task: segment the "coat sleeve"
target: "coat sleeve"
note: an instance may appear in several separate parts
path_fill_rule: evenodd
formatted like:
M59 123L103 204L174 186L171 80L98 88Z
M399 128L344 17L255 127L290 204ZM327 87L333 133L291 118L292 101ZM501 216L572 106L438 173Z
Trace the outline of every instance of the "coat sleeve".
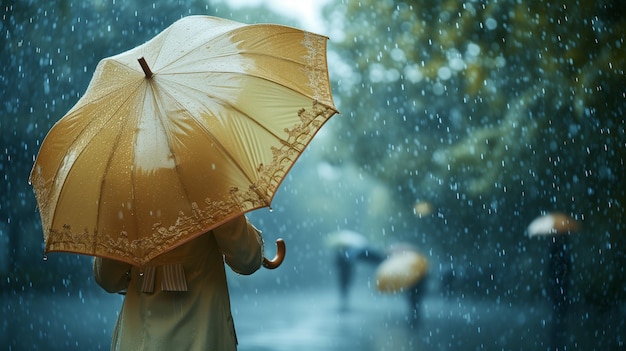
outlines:
M224 255L225 261L231 268L234 271L240 274L248 275L253 273L259 269L262 263L263 257L263 240L260 231L254 227L243 215L213 230L214 236L222 254Z
M114 260L98 257L94 258L94 271L95 281L106 291L111 293L123 291L127 288L129 276L129 272L131 268L130 264Z

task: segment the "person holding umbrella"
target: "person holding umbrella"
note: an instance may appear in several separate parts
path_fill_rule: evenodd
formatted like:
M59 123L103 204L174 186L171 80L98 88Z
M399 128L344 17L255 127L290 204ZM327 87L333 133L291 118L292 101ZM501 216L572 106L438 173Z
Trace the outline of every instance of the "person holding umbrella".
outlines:
M387 258L381 262L376 271L376 288L383 293L406 293L412 323L419 324L421 317L421 312L423 301L427 290L429 263L426 257L419 253L416 248L409 244L402 243L402 244L393 245L389 250L389 254Z
M178 20L147 42L128 51L100 60L85 94L47 133L28 178L35 192L44 235L44 252L70 252L95 256L94 271L98 283L109 292L126 291L126 298L115 331L113 349L137 350L154 349L178 350L193 349L235 350L236 343L224 271L224 261L236 272L249 275L260 267L277 268L284 256L284 241L277 240L278 253L272 262L264 258L261 234L245 219L245 213L269 206L285 176L322 126L338 112L333 103L326 57L327 37L290 27L271 24L249 25L211 16L189 16Z
M537 217L528 225L527 232L529 237L538 237L547 239L549 247L547 271L549 280L548 296L550 300L552 311L552 324L550 334L550 349L555 350L561 350L566 348L566 320L567 309L570 302L569 291L572 257L569 236L580 231L580 224L574 218L563 212L549 212Z
M384 260L385 256L384 254L369 244L367 239L361 234L350 230L342 230L331 233L327 238L326 243L334 252L335 259L334 261L337 272L339 290L341 302L340 310L348 310L349 304L349 291L354 279L355 266L358 261L377 265Z
M120 292L126 293L114 330L111 350L205 350L236 350L237 340L230 307L230 302L224 266L224 261L238 274L251 274L261 267L263 258L263 243L260 232L242 215L235 219L168 252L157 257L143 266L135 266L122 262L98 257L94 259L95 280L102 288L111 293Z

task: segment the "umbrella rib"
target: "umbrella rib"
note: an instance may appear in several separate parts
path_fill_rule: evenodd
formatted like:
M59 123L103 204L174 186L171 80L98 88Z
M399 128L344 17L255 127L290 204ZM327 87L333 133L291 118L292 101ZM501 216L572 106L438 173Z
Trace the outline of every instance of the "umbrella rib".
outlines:
M104 169L100 186L99 198L98 200L99 208L102 203L102 198L104 193L105 179L107 175L112 162L113 157L115 153L113 151L107 159L107 163ZM134 94L142 85L142 83L146 82L145 78L142 78L136 86L126 97L116 110L111 115L111 119L127 104L131 101ZM130 118L124 119L124 124L119 130L123 130L130 127L129 126L134 120ZM122 133L117 133L116 137L113 143L113 150L115 150L120 141ZM96 220L96 224L100 223L100 215L101 211L98 208ZM136 208L136 199L134 195L132 197L133 204L133 208ZM134 184L134 172L131 172L131 183ZM135 225L135 231L137 231L137 223L136 221L132 223ZM134 189L132 189L132 193L134 194ZM152 84L146 83L150 86Z
M174 159L174 165L177 171L175 173L180 185L184 192L186 200L189 200L190 198L188 191L185 186L181 186L184 184L178 171L180 169L178 160L176 158L176 154L173 150L171 146L170 142L173 138L169 129L161 116L167 116L167 114L161 112L164 110L161 108L160 99L155 98L155 107L158 108L161 113L155 113L158 117L159 122L161 126L167 135L167 144L170 154ZM172 95L163 90L163 93L169 96L173 100L177 102L179 106L182 106L179 101L175 99ZM156 98L156 91L153 90L153 94Z
M78 133L76 135L72 142L69 144L68 149L72 149L71 148L86 130L88 130L90 125L96 121L96 118L94 118ZM107 161L107 165L103 174L103 180L101 181L100 192L100 198L98 201L99 205L101 203L102 191L104 184L104 179L105 177L113 156L112 152ZM119 106L116 111L112 113L107 121L102 125L106 125L117 113L131 98L133 94L129 94ZM76 162L72 163L67 171L68 177L72 170ZM90 105L91 104L85 104L74 111L77 112ZM76 158L77 159L85 152L86 148L82 148ZM57 206L55 206L51 218L56 218ZM57 177L61 169L60 164L55 173L55 178ZM58 193L59 198L64 191L64 187L62 186ZM101 100L113 94L114 92L105 95L96 101ZM96 223L99 223L99 217L100 211L99 211L96 219ZM119 134L115 141L116 145L119 141ZM94 253L96 243L94 241ZM91 140L87 143L87 144L91 143ZM140 86L138 85L135 90Z
M82 136L85 131L89 129L91 125L98 120L94 117L80 132L76 133L72 141L69 145L68 150L73 145L74 145L77 140ZM81 106L72 112L75 114L87 107L98 101L103 100L112 95L116 92L113 91L104 95L98 99L93 101L90 103ZM128 100L131 96L128 96L115 112L112 113L110 117L103 125L107 123L116 113ZM56 173L58 176L59 167Z
M285 140L281 138L273 132L260 123L254 118L250 114L246 113L234 105L229 102L219 98L213 95L208 95L208 97L220 102L221 105L229 108L236 111L259 127L278 140L282 141L284 145L286 145L295 150L298 150L290 144ZM274 83L276 83L272 81L261 77L256 77L256 78L265 80ZM188 87L197 91L202 92L202 91L193 87ZM243 75L242 73L222 72L225 73L239 74ZM205 131L210 134L209 130ZM289 90L296 91L291 89Z
M190 118L194 121L199 128L204 131L204 134L214 142L227 157L229 159L232 161L251 184L254 184L253 180L236 161L236 159L229 150L222 146L209 130L200 123L198 121L193 114L189 113ZM213 98L217 101L224 102L222 105L231 107L232 109L237 111L251 120L254 121L251 117L231 104L225 102L212 96L208 96ZM167 95L180 106L185 106L172 95L164 91L163 93ZM267 131L278 139L279 139L276 135L272 133L257 122L255 121L255 123ZM264 198L259 192L255 190L260 197ZM169 130L165 128L168 134L168 140L169 138ZM163 121L160 119L161 122L163 126ZM191 89L198 90L193 88ZM169 148L169 141L168 146Z
M294 59L290 59L283 57L266 54L258 53L251 53L245 52L243 53L239 53L225 54L216 56L212 56L211 59L215 59L226 60L230 57L244 56L248 56L269 57L278 61L293 63L306 68L306 65ZM271 76L266 77L258 75L253 75L249 73L240 72L232 71L210 71L210 73L217 74L225 73L232 74L245 75L243 76L253 77L284 86L285 88L298 93L302 95L306 96L311 99L315 99L315 97L306 95L299 91L283 84L275 80L271 79ZM161 75L175 75L179 76L186 75L194 75L198 74L207 73L207 71L189 71L185 72L181 72L169 73L162 72ZM316 68L315 70L321 72L322 70Z
M255 56L262 57L269 57L278 61L294 63L301 66L305 67L309 66L294 59L283 56L257 52L243 50L239 51L212 56L211 55L210 59L226 60L230 57L246 56L255 57ZM183 55L172 61L161 68L160 71L165 75L166 68L170 67L183 58L199 50L204 48L204 46L199 46L189 50ZM234 31L244 27L239 27L220 35L213 39L224 37ZM254 76L256 77L278 84L281 84L267 77ZM273 36L290 35L295 32L281 32ZM176 72L177 75L186 74L193 74L204 73L202 72L184 72L186 73ZM269 24L259 24L258 26L282 27L284 26ZM233 73L246 74L239 72L221 72L215 71L212 73ZM300 30L293 29L298 33L304 32ZM157 57L161 54L162 47L161 47L157 56ZM248 28L257 26L258 25L249 25ZM289 87L285 86L289 90L296 91ZM315 68L313 69L317 71L324 71L319 69ZM316 99L315 97L307 96L312 99ZM210 60L204 59L205 62Z
M111 164L114 155L113 151L109 156L107 160L107 164L104 171L100 186L100 197L98 201L98 205L102 203L102 198L104 191L105 179ZM124 101L119 107L112 115L112 116L116 115L119 110L125 105L129 102L134 94L128 94L127 98ZM120 131L130 127L127 126L134 121L130 118L125 119L124 127L120 128ZM114 141L113 149L116 149L121 137L121 132L117 134L117 135ZM99 209L96 220L96 223L99 223L100 219L100 215L101 211ZM133 208L136 208L135 198L136 197L132 196ZM134 173L130 172L132 178L131 183L134 184ZM142 85L140 84L132 91L135 92ZM134 222L134 223L136 227L136 222ZM133 193L134 195L134 188Z
M231 57L249 56L253 61L255 57L268 57L278 62L288 62L307 69L319 70L313 65L308 65L294 59L282 56L259 52L247 51L244 50L235 52L212 56L210 59L227 60ZM211 95L206 96L210 98L224 106L228 107L237 112L278 140L285 146L296 151L300 151L297 147L280 137L264 126L252 116L244 112L227 101L223 100ZM254 184L253 180L235 160L236 160L232 153L221 145L213 135L210 130L206 129L192 114L188 114L200 128L201 127L207 137L214 141L219 147L227 158L231 160L251 184ZM306 95L302 92L274 80L269 75L266 77L255 75L246 74L242 72L222 72L214 71L210 73L226 73L236 75L245 75L270 82L274 84L278 84L291 91L307 97L313 101L316 97ZM165 72L183 58L193 54L193 53L206 48L203 46L199 46L187 51L188 52L169 63L159 69L159 76L163 78L170 74ZM181 107L185 106L173 96L164 91L167 95ZM278 40L276 37L293 34L293 32L275 33L274 40ZM190 88L197 91L202 92L200 89L180 84L171 79L172 83ZM176 72L176 75L205 73L207 72ZM232 30L216 37L216 38L222 38L232 34ZM260 198L264 198L263 194L259 193L254 186L253 188ZM161 119L160 124L166 124ZM168 140L171 136L168 130ZM161 54L160 50L156 58ZM168 141L168 147L171 149Z
M220 102L220 104L238 112L247 118L269 134L279 140L283 140L284 144L289 145L287 142L265 127L256 120L250 115L246 113L241 110L236 106L225 100L219 98L213 95L207 95L207 97L215 100ZM192 86L185 85L172 81L174 83L196 91L203 93L205 92ZM225 73L239 75L245 75L244 73L234 72L211 72L214 73ZM268 82L277 83L271 80L261 77L254 77L256 78L268 81ZM296 90L285 87L286 88L297 93L299 93ZM191 73L184 73L187 74L196 74L200 72ZM170 95L172 99L178 101L174 97ZM180 103L179 101L179 105L184 106ZM208 134L211 132L207 130Z
M286 140L280 137L260 123L250 115L244 112L234 105L227 101L218 98L212 95L208 95L208 97L220 102L220 104L238 112L243 116L268 133L278 140L281 140L282 145L289 147L291 149L299 152L300 150ZM204 93L203 91L192 86L188 86L173 82L174 83L202 93ZM231 160L235 160L231 153L220 146L221 148L228 156ZM243 73L237 72L211 72L214 73L226 73L238 75L244 75ZM262 77L254 76L255 78L278 84L274 81ZM203 127L203 129L207 135L211 135L210 131ZM301 93L288 87L284 87L297 93ZM241 167L237 167L243 172L241 173L246 174ZM252 180L247 175L246 176L247 180ZM313 98L309 97L313 103ZM193 115L191 117L196 121ZM217 139L210 137L215 141ZM183 105L179 101L179 105ZM171 98L178 101L173 97Z

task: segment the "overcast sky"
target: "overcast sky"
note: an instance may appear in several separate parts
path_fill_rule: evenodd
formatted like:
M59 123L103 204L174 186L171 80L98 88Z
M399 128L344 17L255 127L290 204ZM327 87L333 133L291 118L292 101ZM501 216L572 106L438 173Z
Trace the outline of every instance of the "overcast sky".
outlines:
M271 9L279 14L301 20L303 29L320 34L324 34L324 28L322 23L320 9L330 0L297 0L293 1L281 0L221 0L223 1L233 8L238 8L244 6L256 6L264 3Z

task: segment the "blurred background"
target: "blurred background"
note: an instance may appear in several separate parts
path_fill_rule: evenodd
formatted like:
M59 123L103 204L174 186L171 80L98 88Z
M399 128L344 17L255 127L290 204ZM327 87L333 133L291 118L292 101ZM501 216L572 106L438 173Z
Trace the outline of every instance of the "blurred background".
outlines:
M549 350L554 311L550 297L550 238L529 236L528 225L538 216L561 212L578 226L567 234L567 308L561 349L620 350L626 341L626 182L626 75L626 4L621 1L565 1L353 0L295 1L245 0L77 1L2 0L0 11L0 175L0 348L11 350L107 350L122 297L102 292L92 278L90 257L52 252L44 261L42 228L28 176L40 145L51 126L73 106L85 90L99 60L140 45L184 15L207 14L247 23L273 22L302 28L330 37L328 58L335 102L341 112L324 126L281 186L270 209L251 212L248 218L261 229L268 244L280 236L287 241L287 257L280 268L246 277L228 274L240 350ZM418 306L406 302L407 289L389 293L377 291L379 260L361 259L347 247L387 256L401 242L427 258L428 268ZM349 230L359 243L332 239ZM267 244L267 256L272 257L274 248Z

